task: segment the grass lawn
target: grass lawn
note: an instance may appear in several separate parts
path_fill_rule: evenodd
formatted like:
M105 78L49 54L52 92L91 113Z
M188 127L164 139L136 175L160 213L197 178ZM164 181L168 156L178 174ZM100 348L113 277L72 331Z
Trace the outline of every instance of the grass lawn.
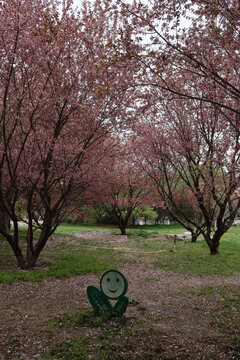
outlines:
M16 280L31 281L41 281L47 277L64 278L79 274L98 273L106 269L113 267L116 262L120 263L124 261L123 251L119 251L112 245L106 248L101 246L96 239L76 239L76 233L84 233L92 231L104 231L110 234L114 234L118 233L118 229L112 227L81 225L74 225L62 224L57 230L53 237L49 240L47 245L40 256L38 266L34 270L27 272L18 270L13 268L16 262L10 248L4 239L0 237L0 283L10 283ZM154 226L139 226L128 230L128 238L127 245L128 251L137 253L137 258L147 257L151 257L155 267L179 273L202 275L221 275L225 276L234 274L240 272L240 228L235 227L231 229L222 237L218 255L210 256L208 248L204 240L200 239L195 243L184 241L178 241L174 249L172 240L167 240L164 234L169 233L181 233L185 231L180 225L156 225ZM26 229L22 228L20 232L21 241L24 245L24 238L26 233Z
M142 233L148 231L146 232L163 233L181 233L187 231L180 225L175 224L173 225L150 225L134 226L130 226L128 230L127 228L127 233ZM56 233L65 233L78 231L82 232L83 231L96 231L107 230L112 231L110 230L116 229L116 231L120 231L117 225L97 225L81 224L77 225L71 224L62 224L57 228Z
M48 241L47 245L42 252L39 259L38 265L33 271L19 271L16 267L16 261L11 249L4 238L0 235L0 283L11 283L16 280L29 281L43 281L46 277L65 278L78 274L97 273L112 267L119 255L117 252L111 249L99 249L94 252L82 246L93 245L94 241L88 241L83 239L77 243L72 244L71 239L74 238L76 233L83 233L95 231L105 231L118 233L118 226L105 226L61 224L57 229L54 235ZM174 226L165 228L164 226L154 226L154 229L149 226L128 230L130 239L144 239L151 236L155 236L160 232L168 232L183 231L180 226ZM19 234L20 244L22 243L23 249L26 233L26 228L21 226ZM132 245L135 249L142 245L137 242L133 241ZM97 240L94 245L98 245Z

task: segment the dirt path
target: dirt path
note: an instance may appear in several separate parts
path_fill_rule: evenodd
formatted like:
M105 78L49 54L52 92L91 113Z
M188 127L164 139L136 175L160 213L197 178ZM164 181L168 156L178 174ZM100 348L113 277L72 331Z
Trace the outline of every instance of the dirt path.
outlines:
M230 331L226 336L226 331L213 325L213 316L217 307L221 307L221 298L218 292L209 293L205 296L199 296L199 292L207 287L216 286L233 286L240 285L240 279L235 277L222 279L214 279L203 277L195 277L172 273L153 268L150 263L144 260L137 264L121 268L129 280L128 297L139 302L138 306L129 306L124 316L129 331L128 336L136 339L136 349L132 342L129 350L126 345L126 354L122 351L124 359L240 359L237 354L231 347L232 340L236 339L239 333ZM17 359L27 360L37 359L56 343L68 339L82 331L88 336L99 340L100 329L85 328L81 330L71 329L51 329L48 324L55 319L67 314L77 311L82 311L90 308L86 293L86 286L91 285L99 286L99 276L92 275L77 276L64 280L46 280L41 283L33 284L19 282L6 286L0 285L0 360Z

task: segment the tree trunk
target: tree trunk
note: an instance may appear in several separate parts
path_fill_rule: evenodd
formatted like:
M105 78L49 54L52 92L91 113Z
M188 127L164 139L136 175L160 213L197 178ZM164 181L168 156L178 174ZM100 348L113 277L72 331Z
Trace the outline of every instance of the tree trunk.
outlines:
M27 269L29 270L33 269L35 265L38 258L38 256L32 254L31 256L28 256L27 261Z
M9 233L8 225L6 228L5 224L1 223L0 229L1 229L0 233L4 236L11 248L17 261L17 264L19 268L25 270L26 268L26 263L20 247L19 248L18 237L18 231L17 222L16 222L14 230L14 234Z
M219 253L218 250L218 246L216 246L210 249L210 254L213 255L217 255Z
M18 244L18 226L17 221L14 224L14 235L10 234L3 234L6 238L12 249L17 261L18 267L23 270L29 270L33 269L38 259L40 254L48 239L50 235L50 227L46 225L42 231L37 242L36 246L33 246L33 234L30 228L28 229L26 241L27 242L26 259L23 255L21 249Z
M23 255L21 253L19 254L20 253L16 254L15 252L15 256L17 260L18 267L23 270L26 270L27 268Z
M135 216L132 216L131 222L132 224L133 227L135 224L136 219Z
M9 226L9 216L5 210L4 210L2 206L0 206L0 226L3 230L4 232L8 233L10 227Z
M210 251L210 255L217 255L219 253L218 250L220 242L219 243L220 238L219 240L215 239L213 241L213 239L209 237L210 238L205 238L206 241L209 247Z
M118 226L121 232L121 235L126 235L126 230L128 223L129 216L128 219L123 218L120 216L118 216L117 219Z
M23 257L21 250L18 246L14 244L15 245L10 244L11 246L17 261L17 264L20 269L25 270L27 269L26 263L24 259L24 255Z
M218 250L219 245L219 241L215 242L213 240L210 246L209 245L210 250L210 254L213 255L215 255L219 253Z
M126 227L124 226L119 226L121 233L121 235L126 235Z
M198 233L197 235L194 231L192 232L191 233L192 238L191 236L191 242L194 243L197 241L198 235Z
M213 236L211 238L210 234L211 229L210 228L205 237L205 239L209 247L211 256L212 255L215 255L219 253L218 250L220 244L220 240L224 233L224 229L222 219L219 219L221 220L217 222L217 227Z

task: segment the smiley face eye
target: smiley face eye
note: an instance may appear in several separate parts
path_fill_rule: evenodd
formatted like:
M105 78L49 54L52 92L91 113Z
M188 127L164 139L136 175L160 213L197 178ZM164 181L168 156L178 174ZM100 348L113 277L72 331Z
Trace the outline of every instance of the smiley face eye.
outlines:
M107 281L110 282L110 278L107 278Z
M116 281L117 282L121 281L117 278Z

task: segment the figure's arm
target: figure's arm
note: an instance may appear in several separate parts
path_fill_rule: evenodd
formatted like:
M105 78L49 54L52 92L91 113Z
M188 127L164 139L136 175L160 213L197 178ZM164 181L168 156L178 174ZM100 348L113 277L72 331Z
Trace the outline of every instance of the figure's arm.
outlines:
M113 308L111 304L108 299L98 287L94 286L88 286L87 289L87 294L89 301L91 304L94 310L97 314L100 314L109 313L113 311Z

